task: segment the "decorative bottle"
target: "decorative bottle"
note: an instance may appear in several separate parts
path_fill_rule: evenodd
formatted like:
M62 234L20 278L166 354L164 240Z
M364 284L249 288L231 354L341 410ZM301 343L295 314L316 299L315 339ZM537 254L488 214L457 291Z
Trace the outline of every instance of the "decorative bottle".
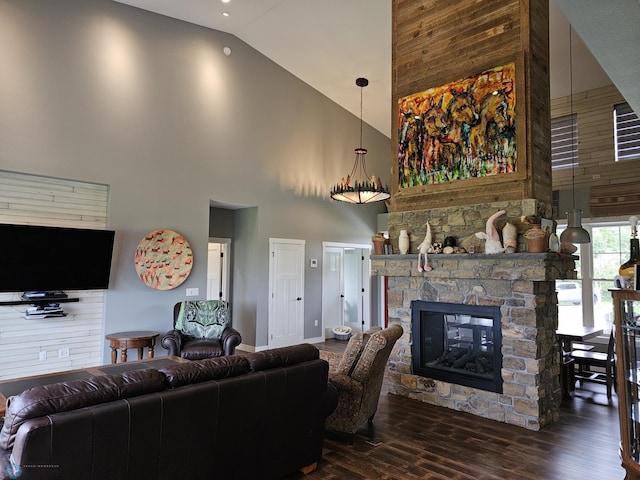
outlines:
M631 226L630 253L630 259L621 265L619 269L619 274L629 278L633 278L635 274L635 265L640 265L640 243L637 237L637 229L638 217L633 216L629 219Z
M398 246L401 254L407 254L409 250L409 246L410 240L406 230L401 230L400 233L398 241Z

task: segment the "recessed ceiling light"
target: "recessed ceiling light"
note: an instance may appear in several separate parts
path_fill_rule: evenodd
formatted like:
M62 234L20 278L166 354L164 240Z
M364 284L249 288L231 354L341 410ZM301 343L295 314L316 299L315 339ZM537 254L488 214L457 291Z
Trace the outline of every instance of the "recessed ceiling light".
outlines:
M227 11L223 12L222 14L224 17L228 17L230 16L229 12L225 12Z
M222 3L230 3L230 0L221 0Z

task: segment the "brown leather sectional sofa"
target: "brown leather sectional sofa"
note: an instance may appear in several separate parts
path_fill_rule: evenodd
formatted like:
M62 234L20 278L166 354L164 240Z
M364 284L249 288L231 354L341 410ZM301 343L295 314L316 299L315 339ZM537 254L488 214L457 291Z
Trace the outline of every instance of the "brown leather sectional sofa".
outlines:
M106 480L123 479L252 479L259 480L280 479L300 469L314 465L321 459L325 418L336 408L337 392L328 382L328 363L320 359L316 347L305 344L244 355L236 355L176 364L159 369L132 370L118 375L106 375L32 388L10 399L0 435L0 478Z

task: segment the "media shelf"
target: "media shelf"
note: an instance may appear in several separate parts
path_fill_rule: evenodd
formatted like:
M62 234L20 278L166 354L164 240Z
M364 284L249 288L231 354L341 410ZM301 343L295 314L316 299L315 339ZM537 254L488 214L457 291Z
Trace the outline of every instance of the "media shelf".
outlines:
M53 303L67 303L78 302L80 298L74 298L70 297L64 298L51 298L39 297L41 298L25 299L5 301L0 301L0 306L30 305L45 305Z

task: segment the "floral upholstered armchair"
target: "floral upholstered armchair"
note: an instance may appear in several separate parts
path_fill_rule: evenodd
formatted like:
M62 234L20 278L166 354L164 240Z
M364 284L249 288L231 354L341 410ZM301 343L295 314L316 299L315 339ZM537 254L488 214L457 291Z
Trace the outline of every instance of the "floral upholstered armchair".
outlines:
M403 328L398 324L394 324L386 329L373 329L363 333L357 333L351 337L345 351L339 360L329 352L321 352L321 357L328 361L330 365L329 381L338 389L338 406L331 416L326 420L326 430L339 432L347 435L351 444L356 433L367 421L371 431L374 414L376 413L387 361L396 342L403 335Z
M196 360L234 354L236 348L242 341L241 335L229 325L229 310L227 302L212 300L210 301L186 301L177 303L174 307L174 328L165 334L161 343L164 348L168 350L168 354L191 360Z

